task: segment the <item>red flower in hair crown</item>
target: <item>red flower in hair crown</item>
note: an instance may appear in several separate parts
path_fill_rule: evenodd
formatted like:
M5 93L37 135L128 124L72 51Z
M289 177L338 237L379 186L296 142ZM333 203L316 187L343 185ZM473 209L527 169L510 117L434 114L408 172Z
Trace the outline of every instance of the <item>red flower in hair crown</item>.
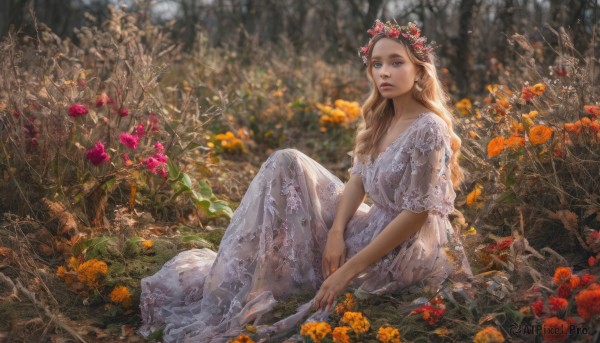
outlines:
M421 36L421 32L415 23L410 22L405 26L401 26L395 23L388 21L384 23L377 19L374 24L373 28L367 31L371 36L369 43L359 49L359 56L363 59L364 64L368 64L368 57L370 54L373 47L373 39L377 36L381 36L398 39L402 40L408 44L417 57L426 62L430 62L429 55L433 50L433 47L429 44L427 44L427 38Z

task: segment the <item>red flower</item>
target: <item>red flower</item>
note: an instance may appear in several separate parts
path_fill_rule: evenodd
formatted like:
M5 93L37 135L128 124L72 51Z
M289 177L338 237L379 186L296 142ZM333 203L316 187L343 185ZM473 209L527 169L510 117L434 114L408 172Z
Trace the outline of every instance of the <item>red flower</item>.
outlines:
M156 151L159 152L164 152L164 147L160 142L156 142L154 146Z
M587 321L592 317L590 316L600 314L600 289L591 287L590 288L582 291L575 297L575 299L577 306L577 311L580 316Z
M562 298L569 298L571 294L571 287L570 283L566 282L567 283L563 283L559 288L557 292L557 295Z
M528 87L522 87L522 91L521 98L526 101L530 101L535 95Z
M568 338L569 330L569 326L567 322L556 317L546 318L542 326L542 329L544 341L551 342L562 342Z
M568 302L565 298L551 296L549 299L550 310L555 311L560 311L564 309L568 306Z
M596 258L594 256L590 256L588 260L588 265L591 266L595 265L596 261Z
M120 143L132 149L137 149L139 138L138 136L127 134L129 133L125 133L121 134L120 139L119 138Z
M411 35L418 38L419 36L420 38L420 31L416 25L412 25L409 27L409 31Z
M68 113L69 111L68 115L72 117L77 117L82 116L88 113L88 110L86 106L82 104L78 103L75 103L69 108Z
M104 146L101 142L97 142L94 146L94 147L90 149L85 153L86 157L93 165L97 166L101 164L110 160L110 156L106 154Z
M594 282L595 282L596 278L595 276L588 273L585 273L580 279L580 286L582 287L586 287Z
M555 71L557 75L557 76L562 77L567 76L568 72L567 72L566 68L562 67L563 66L560 66L556 67Z
M543 313L543 309L544 305L543 301L540 298L533 303L531 305L536 316L540 317Z
M117 112L117 114L121 117L127 117L129 114L128 110L124 108L120 108Z

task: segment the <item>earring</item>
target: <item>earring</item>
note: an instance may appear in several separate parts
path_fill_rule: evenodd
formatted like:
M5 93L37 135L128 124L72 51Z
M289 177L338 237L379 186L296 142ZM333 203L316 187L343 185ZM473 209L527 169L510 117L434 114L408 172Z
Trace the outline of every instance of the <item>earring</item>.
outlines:
M423 91L423 88L419 85L417 80L415 80L415 84L414 85L415 89L419 92Z

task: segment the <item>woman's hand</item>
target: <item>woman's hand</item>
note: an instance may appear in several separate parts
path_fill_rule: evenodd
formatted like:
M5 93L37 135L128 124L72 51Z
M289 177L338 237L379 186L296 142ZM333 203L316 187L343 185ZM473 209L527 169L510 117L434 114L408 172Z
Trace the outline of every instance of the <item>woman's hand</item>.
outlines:
M313 301L313 308L320 310L325 307L326 311L329 311L333 302L347 287L352 278L352 274L346 270L348 268L342 268L331 274L322 284Z
M328 237L322 259L322 272L325 280L326 279L342 266L345 262L346 248L343 235L343 231L339 230L331 229L329 232Z

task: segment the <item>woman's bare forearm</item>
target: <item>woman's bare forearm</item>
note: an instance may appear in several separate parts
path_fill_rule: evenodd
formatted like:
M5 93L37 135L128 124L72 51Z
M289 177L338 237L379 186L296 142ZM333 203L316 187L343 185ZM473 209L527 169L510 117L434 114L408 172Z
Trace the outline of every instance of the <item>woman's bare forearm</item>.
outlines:
M353 174L345 186L343 193L341 195L337 206L335 218L330 232L335 233L343 233L345 231L346 225L355 213L358 208L363 201L365 196L364 186L363 186L361 177L359 175Z

